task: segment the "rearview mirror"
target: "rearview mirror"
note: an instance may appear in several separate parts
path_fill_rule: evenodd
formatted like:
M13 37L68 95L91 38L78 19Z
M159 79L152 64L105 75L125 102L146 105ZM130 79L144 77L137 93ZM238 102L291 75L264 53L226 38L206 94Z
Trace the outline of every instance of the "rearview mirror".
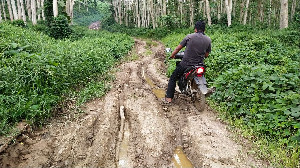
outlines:
M164 50L168 53L172 52L171 48L167 48Z

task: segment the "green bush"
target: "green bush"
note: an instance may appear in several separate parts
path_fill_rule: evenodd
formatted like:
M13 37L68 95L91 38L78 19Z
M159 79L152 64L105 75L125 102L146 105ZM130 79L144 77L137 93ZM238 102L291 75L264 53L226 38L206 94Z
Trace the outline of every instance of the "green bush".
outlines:
M22 28L26 27L26 25L24 21L22 20L13 20L11 23L12 25L20 27L24 27Z
M52 37L56 39L62 39L67 38L72 34L72 30L69 26L67 18L63 15L59 15L59 16L54 18L50 25L49 29L49 33L50 37Z
M9 127L23 119L36 123L40 123L50 116L52 108L66 95L75 87L79 85L83 86L97 76L102 75L108 72L109 68L113 66L116 61L130 50L133 44L133 39L128 36L121 34L112 34L108 32L92 31L88 31L85 36L80 41L60 40L55 40L41 33L4 24L0 24L0 119L0 135L7 133Z

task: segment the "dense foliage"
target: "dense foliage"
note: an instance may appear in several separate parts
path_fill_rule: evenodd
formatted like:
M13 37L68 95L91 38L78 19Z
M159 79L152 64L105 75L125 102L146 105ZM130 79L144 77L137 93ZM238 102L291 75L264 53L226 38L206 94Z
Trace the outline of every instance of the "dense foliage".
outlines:
M34 122L41 122L51 115L51 109L62 99L63 95L68 94L75 86L84 85L97 76L105 74L116 61L130 50L133 44L133 39L128 36L121 34L112 34L108 32L90 31L86 31L85 36L78 41L63 40L55 40L41 33L36 32L29 29L25 29L2 23L0 26L0 117L0 134L5 134L9 126L23 119ZM93 85L98 88L102 86Z
M249 29L246 27L237 27L239 28L225 29L212 28L206 33L212 38L212 52L206 61L207 69L207 77L210 84L216 86L217 90L210 98L226 109L228 119L241 121L245 127L251 128L255 133L274 140L279 141L288 146L300 141L300 78L299 80L300 56L299 42L300 35L298 31L290 30L281 31L275 30L261 30ZM186 31L185 33L171 35L163 39L167 47L175 48L186 35ZM169 62L170 68L167 74L170 74L175 66L173 60Z
M52 37L56 39L62 39L67 38L72 34L72 30L69 25L67 18L63 15L59 15L59 16L54 18L50 25L49 29L49 33L50 37Z

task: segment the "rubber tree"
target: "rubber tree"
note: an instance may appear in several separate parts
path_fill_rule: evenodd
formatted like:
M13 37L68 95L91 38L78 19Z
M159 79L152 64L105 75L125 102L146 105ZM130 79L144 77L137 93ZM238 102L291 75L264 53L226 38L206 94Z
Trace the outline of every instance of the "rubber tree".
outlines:
M281 0L280 3L281 1L280 16L280 29L283 29L288 27L288 0Z
M231 26L231 20L232 6L232 0L225 0L225 3L227 15L227 19L228 27Z

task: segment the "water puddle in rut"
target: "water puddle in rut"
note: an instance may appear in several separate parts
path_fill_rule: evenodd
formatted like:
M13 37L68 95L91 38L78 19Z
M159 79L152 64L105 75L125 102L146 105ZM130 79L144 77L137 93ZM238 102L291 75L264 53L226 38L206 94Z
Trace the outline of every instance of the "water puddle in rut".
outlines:
M163 89L158 88L154 83L149 77L145 75L144 68L142 68L142 75L146 81L149 86L151 87L152 91L158 99L164 98L165 96L165 90Z
M121 168L123 168L132 167L131 162L132 161L128 158L127 153L127 152L129 148L129 139L130 135L128 123L126 121L125 123L123 139L120 146L119 157L119 163L118 167Z
M128 157L129 141L130 133L129 124L125 117L125 108L126 107L122 106L120 108L120 114L121 122L119 136L119 142L117 148L117 159L119 160L118 164L118 168L122 168L133 167L130 158Z
M177 146L174 152L174 154L172 160L172 161L176 168L194 168L194 167L191 162L184 153L182 148L181 146Z

